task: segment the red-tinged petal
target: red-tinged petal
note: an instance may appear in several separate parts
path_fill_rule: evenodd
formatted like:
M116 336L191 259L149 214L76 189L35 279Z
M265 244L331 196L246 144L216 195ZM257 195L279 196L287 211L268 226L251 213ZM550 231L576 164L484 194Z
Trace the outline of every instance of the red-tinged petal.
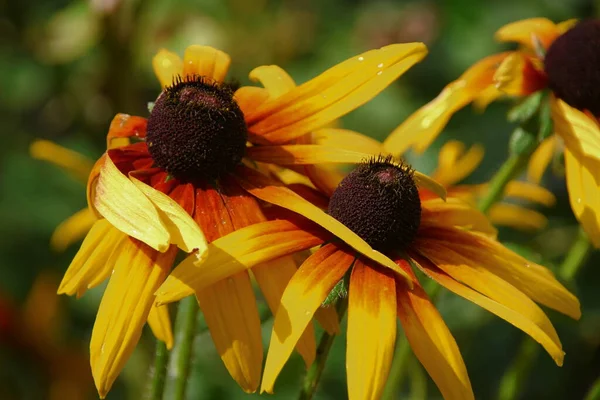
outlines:
M210 331L215 346L229 372L244 391L250 393L256 391L259 385L263 358L263 351L261 335L261 325L254 293L247 272L243 272L216 283L201 291L195 292L198 302Z
M95 383L101 398L105 397L133 351L141 335L142 330L154 301L154 293L167 275L175 258L176 250L174 246L168 251L164 253L157 252L141 242L130 239L130 246L121 250L121 254L115 262L114 270L99 307L90 342L90 360Z
M255 161L283 165L300 165L330 163L346 163L355 164L363 162L372 157L372 154L356 151L351 151L329 146L310 144L304 145L259 146L247 148L246 156Z
M557 137L554 135L543 140L532 155L529 162L527 172L528 179L534 183L539 184L543 175L551 161L556 149L557 143Z
M182 78L193 76L197 76L209 78L217 82L222 82L227 74L231 60L230 56L221 51L209 46L191 45L185 50L183 62L183 71Z
M375 400L380 398L388 376L393 356L396 336L396 291L394 277L387 271L379 271L375 263L371 262L366 264L359 259L353 268L350 280L348 300L346 363L348 391L349 399L358 400Z
M189 256L177 266L157 292L157 302L164 303L176 301L221 280L253 267L261 263L269 261L307 249L323 243L319 230L312 226L312 232L285 220L276 220L252 225L217 239L208 245L207 258L199 263L195 255Z
M546 315L530 298L510 284L483 267L477 258L464 255L459 250L455 251L449 246L422 242L419 247L418 251L435 265L455 280L461 282L526 319L530 321L537 327L536 334L532 337L542 345L558 365L562 365L564 355L560 341L554 328Z
M341 63L308 82L267 103L255 110L244 111L252 141L263 143L282 144L297 138L338 118L370 100L413 65L421 60L427 53L426 47L420 43L392 45L365 53Z
M241 165L237 171L236 177L241 186L251 194L264 201L287 209L299 214L321 226L367 257L395 271L406 278L409 285L410 283L402 270L400 270L393 261L381 253L373 249L362 239L344 225L313 204L307 201L289 189L271 180L257 171Z
M499 63L510 53L501 53L484 58L468 69L460 78L446 86L442 92L433 100L414 113L392 132L383 143L386 151L395 155L401 155L411 147L421 154L433 141L443 129L453 114L469 103L485 89L493 84L493 76Z
M551 99L551 108L554 125L554 130L564 141L567 148L572 152L576 152L600 161L600 126L598 121L584 112L578 110L570 106L563 101L552 96Z
M474 230L495 237L497 233L496 229L492 226L488 218L482 213L470 205L456 198L450 198L445 202L439 199L426 200L422 202L422 209L420 230L438 226L454 226Z
M355 256L331 243L320 249L305 261L289 283L283 295L274 323L260 392L272 393L274 384L276 379L314 314L338 281L342 278L353 262Z
M444 287L458 295L478 305L505 320L526 333L539 343L542 344L561 366L564 355L561 348L560 342L553 329L549 330L555 334L549 334L540 323L540 322L518 308L512 308L503 301L491 298L462 284L435 266L435 264L426 259L415 254L414 257L422 271Z
M173 345L173 335L172 333L168 307L166 306L157 306L153 304L150 310L147 321L155 337L164 342L168 350L171 350Z
M252 81L259 81L268 92L271 100L278 98L290 91L296 87L294 80L281 68L275 65L267 65L265 66L261 66L256 68L250 72L249 76Z
M510 96L523 97L531 94L545 88L547 84L547 78L543 72L536 67L530 57L524 53L514 52L503 60L493 77L497 89Z
M436 384L445 400L461 400L474 399L474 396L464 362L454 339L439 313L423 289L417 281L406 261L400 259L399 264L407 273L412 274L414 281L414 290L409 290L400 282L396 283L398 315L405 334L414 353Z
M536 45L534 40L539 42L546 50L551 44L560 34L556 24L545 18L532 18L514 22L506 25L499 29L495 34L495 39L501 42L515 42L520 44L531 50L536 50Z
M577 152L571 151L567 148L564 153L565 157L566 178L569 195L570 204L575 215L595 247L600 249L600 161Z
M164 49L161 49L154 57L152 61L154 72L164 90L164 88L173 84L175 77L183 75L183 64L181 59L177 54Z
M146 137L147 119L142 117L133 116L126 114L120 113L115 116L111 122L107 136L107 148L109 149L114 148L113 141L120 138L132 139L130 138L142 139Z

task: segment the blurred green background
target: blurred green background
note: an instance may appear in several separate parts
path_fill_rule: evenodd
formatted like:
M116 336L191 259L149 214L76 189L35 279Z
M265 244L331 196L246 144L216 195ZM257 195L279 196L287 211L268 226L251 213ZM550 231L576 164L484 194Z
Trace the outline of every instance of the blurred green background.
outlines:
M116 112L146 116L146 103L155 99L161 89L151 70L151 57L162 46L182 54L185 47L193 43L213 45L231 54L233 62L229 77L248 85L248 71L261 64L279 64L300 83L354 54L395 42L424 41L430 48L429 56L371 102L343 118L343 126L383 139L393 128L479 58L504 48L493 41L493 32L507 22L540 15L556 21L597 15L597 2L585 0L454 0L450 1L316 0L112 0L68 1L1 0L0 5L0 118L1 122L0 175L0 399L75 399L68 388L55 384L60 370L81 384L88 399L97 398L90 376L87 345L103 286L89 292L81 299L54 296L56 287L79 245L61 254L51 251L48 242L53 229L64 219L85 205L84 186L57 168L29 157L29 146L35 138L49 139L95 159L103 152L108 125ZM581 298L584 316L578 323L550 312L567 354L563 368L556 367L550 357L540 351L518 398L526 399L581 399L600 372L600 270L596 265L600 258L594 253L571 287ZM495 399L499 382L525 336L505 322L444 291L437 303L463 354L477 399ZM409 157L419 169L429 173L435 166L438 147L450 138L486 145L487 152L483 164L468 181L483 183L506 158L511 125L504 119L509 104L499 102L480 115L468 108L458 114L432 148L422 157ZM541 210L551 219L548 229L531 235L502 229L501 239L551 268L557 264L575 236L576 224L571 214L563 178L548 176L544 182L559 198L555 208ZM241 399L259 396L244 394L228 376L207 333L198 334L189 399ZM141 399L154 351L153 337L147 332L107 399ZM336 342L317 395L317 399L345 399L345 341L342 336ZM418 364L413 364L397 398L441 398L429 377L423 385ZM278 381L274 399L295 398L303 375L303 365L296 354ZM272 320L265 321L264 329L266 346ZM41 345L28 336L46 337ZM57 300L57 311L52 311L52 303Z

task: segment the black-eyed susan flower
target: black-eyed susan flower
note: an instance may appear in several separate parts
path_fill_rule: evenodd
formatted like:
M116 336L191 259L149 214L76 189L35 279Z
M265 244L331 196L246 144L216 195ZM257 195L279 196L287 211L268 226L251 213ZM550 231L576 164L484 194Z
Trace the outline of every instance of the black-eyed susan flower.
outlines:
M577 21L571 20L556 24L544 18L534 18L508 24L497 31L496 38L503 42L516 42L520 47L516 50L493 55L483 59L470 68L458 79L450 84L432 101L413 114L392 133L385 142L386 149L395 154L412 147L417 151L423 151L438 135L455 112L471 102L482 107L502 96L524 97L545 89L551 90L550 105L555 134L545 139L532 156L528 169L528 177L537 184L557 150L564 150L566 178L571 206L576 216L595 247L600 247L600 173L600 136L598 99L600 95L596 90L600 77L598 70L598 51L600 40L600 22L596 20Z
M392 162L390 158L380 158L361 165L346 177L328 200L327 213L288 189L265 178L242 181L246 190L260 199L287 209L276 208L271 211L282 218L246 227L209 244L208 256L201 265L184 261L158 290L157 300L162 303L177 300L202 287L220 281L260 263L312 246L313 242L290 249L295 235L318 236L323 245L302 264L285 289L274 323L261 389L267 392L273 392L275 381L302 333L336 284L345 277L349 277L346 363L349 399L376 399L380 396L390 368L396 335L396 317L400 321L414 352L446 399L470 399L474 397L466 369L455 341L442 319L415 276L413 269L418 269L447 289L481 306L522 330L542 345L558 365L562 364L564 355L557 333L537 302L577 319L580 315L579 301L560 284L549 270L525 259L504 247L495 238L496 232L484 215L458 199L421 198L418 187L426 181L428 190L435 189L443 195L443 189L405 165ZM394 267L379 264L370 253L349 244L337 234L337 226L332 219L350 229L372 246L395 261Z
M484 156L484 148L479 145L474 145L467 149L463 142L450 140L441 147L438 157L438 164L436 169L432 174L432 178L445 187L449 197L456 197L475 206L478 200L488 189L488 184L459 184L462 180L468 177L480 164ZM493 205L488 212L490 220L496 226L507 226L526 231L540 229L546 226L547 220L543 214L519 204L503 201ZM536 184L517 180L513 180L507 184L505 191L505 198L513 200L532 202L549 207L555 204L556 199L550 191Z
M182 59L164 49L154 59L154 69L164 89L153 105L148 118L119 114L112 121L107 138L108 150L94 166L88 182L88 203L98 218L68 270L59 290L63 293L80 295L87 289L111 277L99 308L91 339L92 372L101 397L105 396L137 343L143 326L148 321L157 337L169 345L172 341L167 308L156 306L154 293L163 282L172 267L178 248L190 254L186 262L201 262L206 255L207 244L238 229L266 220L257 201L239 182L255 179L254 165L264 170L264 164L305 165L321 162L357 162L365 154L312 144L293 144L297 140L366 102L426 55L426 47L421 44L398 44L367 52L343 62L298 87L277 66L265 66L254 69L249 76L265 87L243 87L234 92L232 86L223 82L230 63L229 55L210 47L190 46ZM218 351L231 375L245 391L254 392L259 385L263 355L260 321L248 271L241 271L228 279L192 292L197 298ZM283 258L254 268L252 272L270 307L275 310L286 285L297 268L291 258ZM369 251L382 263L394 267L392 260L377 252L350 230L340 224L340 235L356 246ZM309 328L296 347L308 365L314 357L314 335ZM301 233L292 238L292 247L318 244L318 238ZM243 166L248 160L254 167Z

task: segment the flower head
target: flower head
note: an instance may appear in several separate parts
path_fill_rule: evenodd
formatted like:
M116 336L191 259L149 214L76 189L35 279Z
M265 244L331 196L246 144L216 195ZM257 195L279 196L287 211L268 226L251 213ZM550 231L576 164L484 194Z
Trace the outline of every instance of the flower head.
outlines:
M449 198L447 202L424 193L433 189L443 196L444 188L402 163L395 163L389 158L380 158L361 165L344 179L329 199L329 215L306 200L274 182L263 179L260 185L246 181L245 188L256 197L279 206L269 211L278 219L249 226L214 241L205 262L194 267L185 262L175 269L159 290L157 300L162 303L178 300L195 288L204 287L264 262L306 249L314 245L308 238L316 238L321 247L304 261L285 289L275 319L262 385L262 391L272 392L277 377L312 318L341 279L349 276L347 354L348 393L351 399L376 399L381 395L390 367L396 335L396 317L400 320L415 354L429 373L446 399L474 399L466 368L454 339L412 270L418 269L447 289L477 304L511 323L542 344L558 365L562 364L564 354L558 337L549 319L535 303L540 303L575 318L580 317L579 302L554 277L550 271L521 257L503 246L495 238L496 232L485 216L458 199ZM340 223L373 246L372 250L359 245L355 239L339 228ZM384 264L374 251L378 250L395 261L393 265Z
M150 323L157 337L171 345L172 339L167 308L155 305L155 292L171 271L178 249L191 254L184 263L194 266L207 256L208 244L251 224L267 221L261 205L246 187L250 184L258 185L272 165L301 166L325 162L359 162L366 154L350 150L337 152L327 146L303 143L303 137L368 101L427 54L423 44L398 44L371 51L345 61L298 87L279 66L263 66L251 71L250 78L260 81L264 87L242 87L235 91L224 81L230 62L229 55L211 47L190 45L182 58L163 49L154 59L154 69L163 87L147 118L119 114L113 119L107 137L107 151L93 168L88 181L88 203L98 218L64 277L59 292L79 295L109 277L109 282L98 311L91 341L92 372L101 397L105 396L136 345L146 320ZM244 270L223 281L192 289L189 294L195 294L221 358L232 376L245 391L254 392L259 386L263 355L260 320L249 273ZM283 258L253 268L252 273L274 313L285 287L297 268L292 258ZM296 346L308 365L315 356L314 334L308 329ZM320 242L318 236L304 235L300 241L312 247ZM344 227L359 245L372 250L370 246ZM323 312L325 325L330 327L331 313ZM383 263L394 264L380 254Z

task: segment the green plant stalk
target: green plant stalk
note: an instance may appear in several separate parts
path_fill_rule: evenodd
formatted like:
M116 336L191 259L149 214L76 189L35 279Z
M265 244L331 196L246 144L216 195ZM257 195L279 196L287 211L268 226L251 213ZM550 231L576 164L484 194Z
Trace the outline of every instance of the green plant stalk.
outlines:
M156 342L156 349L154 366L151 372L149 392L147 398L149 400L161 400L163 395L167 363L168 363L169 353L164 342L157 339Z
M581 227L579 227L577 236L559 269L559 274L561 278L568 282L572 281L576 276L581 267L584 265L586 260L592 249L592 246L587 235Z
M315 393L321 377L330 351L336 335L331 335L326 332L323 332L316 353L316 359L307 371L299 396L299 400L311 400ZM339 299L336 309L341 323L348 306L348 298Z
M198 311L198 307L195 296L190 296L180 301L175 324L175 343L171 355L167 371L163 400L184 400L185 394L191 364L192 348L195 332L196 318Z
M489 183L488 190L485 196L480 199L478 206L479 210L484 213L487 213L494 204L502 199L506 187L509 182L520 174L526 165L532 152L528 152L520 155L511 155L496 173Z
M587 393L584 399L585 400L600 400L600 377L595 380L595 381L590 389Z

